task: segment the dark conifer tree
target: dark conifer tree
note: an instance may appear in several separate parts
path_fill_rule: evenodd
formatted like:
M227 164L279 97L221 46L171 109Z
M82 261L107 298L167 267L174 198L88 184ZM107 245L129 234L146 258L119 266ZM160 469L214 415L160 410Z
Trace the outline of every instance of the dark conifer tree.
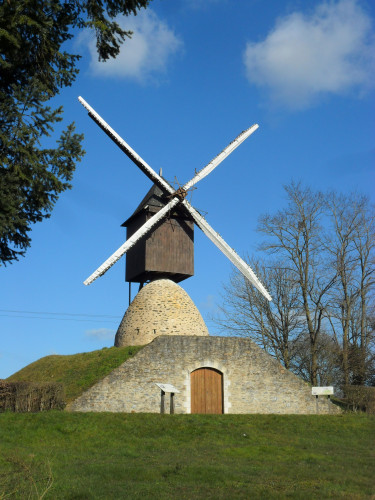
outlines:
M60 193L71 187L71 181L77 162L81 160L84 153L82 146L83 135L75 133L74 123L68 125L52 147L48 147L56 124L62 120L62 108L53 109L46 103L65 87L72 85L78 73L77 64L80 56L62 50L62 45L73 37L73 28L92 28L96 33L98 56L101 61L118 55L121 43L132 33L123 30L113 19L118 15L136 14L139 9L147 6L150 0L69 0L4 0L0 6L0 265L10 263L24 255L31 242L30 233L32 224L49 216Z

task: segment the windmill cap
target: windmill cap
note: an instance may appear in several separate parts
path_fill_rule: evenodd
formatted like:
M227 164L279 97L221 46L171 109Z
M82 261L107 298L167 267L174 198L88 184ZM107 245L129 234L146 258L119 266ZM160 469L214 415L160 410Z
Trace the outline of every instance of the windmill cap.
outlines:
M147 193L131 216L120 226L126 227L129 223L136 215L144 210L148 207L154 207L159 209L163 208L166 204L168 200L166 200L163 192L158 186L154 184Z

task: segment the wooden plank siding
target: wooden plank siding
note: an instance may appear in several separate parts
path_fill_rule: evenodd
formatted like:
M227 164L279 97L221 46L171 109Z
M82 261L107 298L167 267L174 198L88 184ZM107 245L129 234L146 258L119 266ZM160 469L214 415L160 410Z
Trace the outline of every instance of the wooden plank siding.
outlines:
M127 253L126 262L126 281L140 282L144 282L149 279L162 278L169 278L177 282L194 275L194 223L182 217L173 216L162 222L152 231L150 235L139 242ZM129 223L127 229L127 239L147 220L154 214L143 211L135 216Z
M194 271L194 266L193 257L194 253L193 246L193 223L181 219L171 218L163 223L153 231L150 237L146 242L146 270L172 273L193 275Z
M191 413L212 414L223 414L223 374L217 370L210 368L201 368L191 372Z
M146 243L146 238L143 238L132 248L127 252L126 257L126 282L133 281L133 278L143 274L144 273L145 267ZM129 239L147 220L145 212L139 214L136 218L132 220L127 227L127 239Z

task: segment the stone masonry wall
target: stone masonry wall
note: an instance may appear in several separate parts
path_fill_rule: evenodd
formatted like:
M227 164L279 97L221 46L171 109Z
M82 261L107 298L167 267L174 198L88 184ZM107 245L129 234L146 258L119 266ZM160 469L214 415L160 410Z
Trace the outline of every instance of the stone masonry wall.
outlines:
M270 413L293 414L336 413L340 410L326 398L320 397L318 401L311 394L311 387L287 370L250 340L245 338L221 337L161 336L155 339L132 358L124 363L74 401L68 408L73 411L147 412L160 412L160 390L154 383L171 383L181 392L175 395L175 413L190 413L190 373L197 368L212 367L223 372L224 413ZM169 397L167 393L166 400L168 413Z
M127 310L116 333L115 346L119 347L137 345L146 345L160 335L188 335L209 336L208 330L200 313L190 297L180 286L170 280L161 279L152 282L143 287L138 293Z

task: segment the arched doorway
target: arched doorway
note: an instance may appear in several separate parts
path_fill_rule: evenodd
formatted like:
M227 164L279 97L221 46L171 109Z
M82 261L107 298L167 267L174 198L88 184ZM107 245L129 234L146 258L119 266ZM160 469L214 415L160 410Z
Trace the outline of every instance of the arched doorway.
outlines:
M223 374L219 371L215 369L206 367L194 370L190 375L191 389L191 413L210 414L223 414Z

